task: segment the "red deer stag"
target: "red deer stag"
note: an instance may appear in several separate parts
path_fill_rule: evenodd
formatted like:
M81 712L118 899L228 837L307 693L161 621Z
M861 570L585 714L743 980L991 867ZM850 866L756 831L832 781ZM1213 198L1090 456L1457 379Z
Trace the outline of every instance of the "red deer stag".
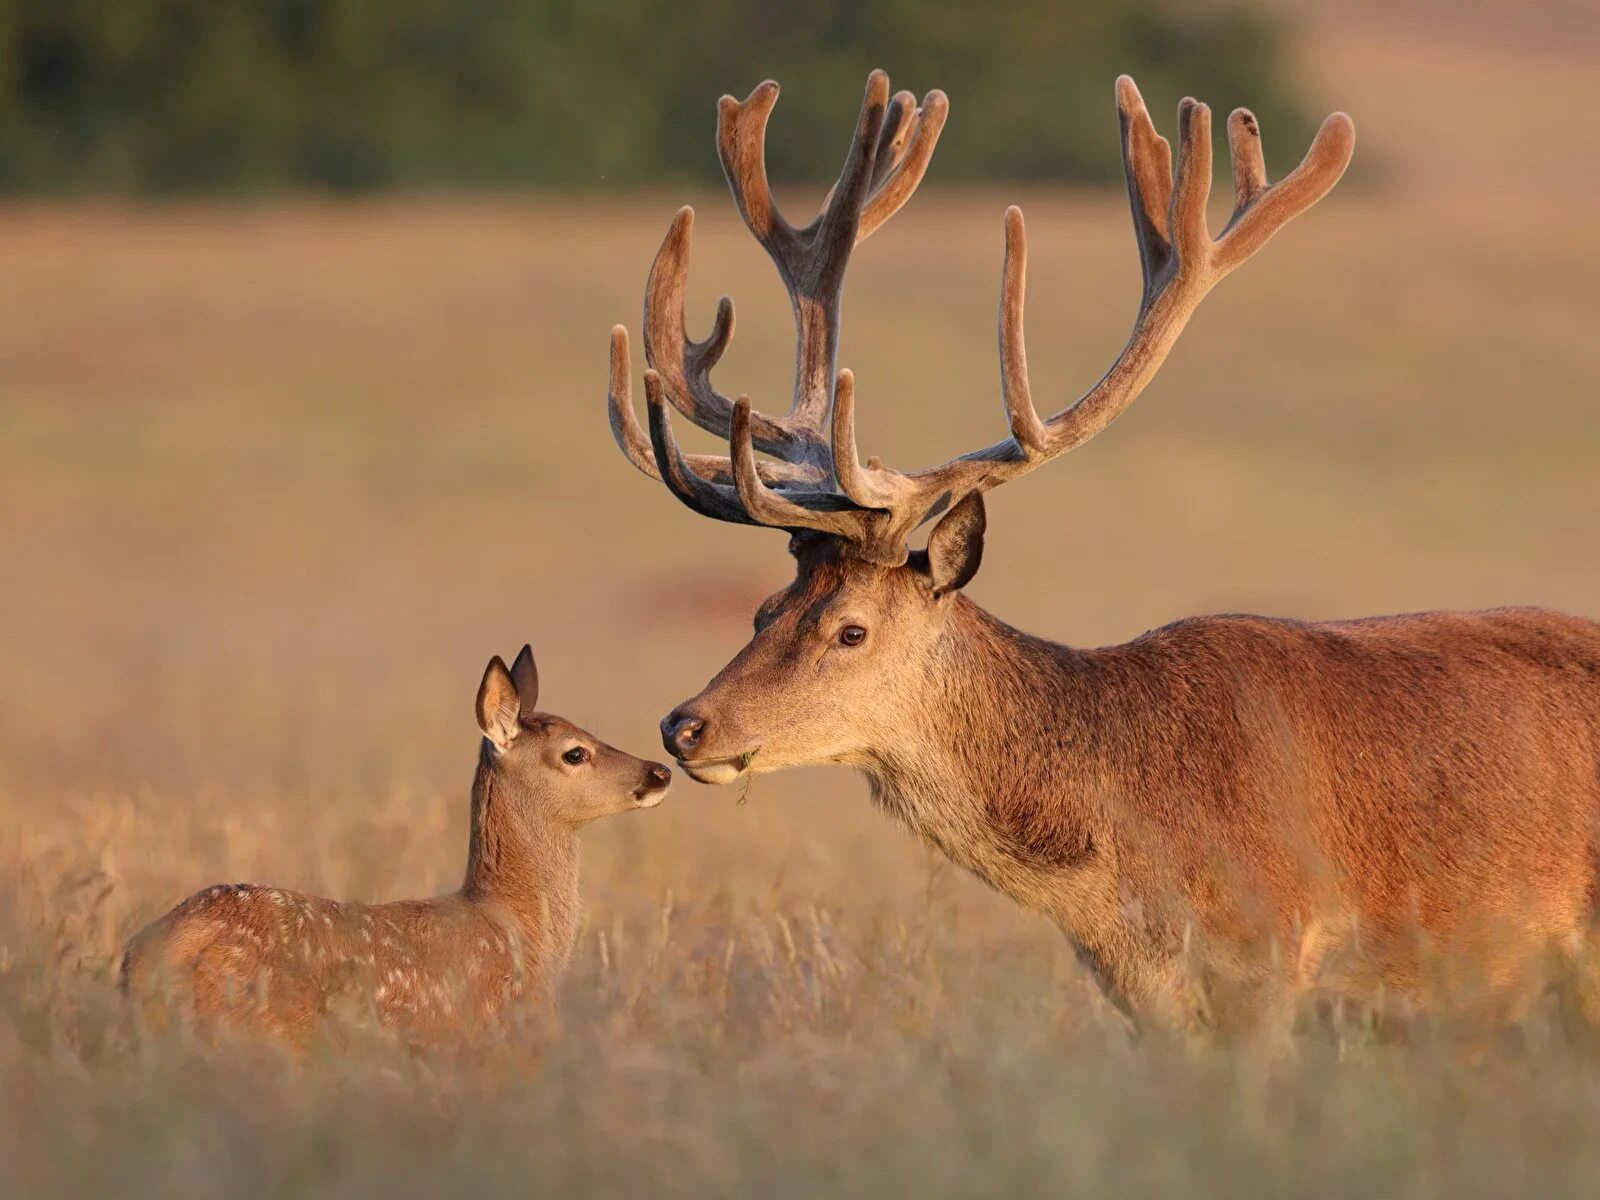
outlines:
M626 331L612 331L609 408L614 436L630 461L702 516L788 531L798 575L757 610L753 640L698 694L662 720L665 745L695 780L712 783L803 764L841 763L866 773L876 802L945 854L1015 900L1054 919L1114 1001L1142 1025L1233 1031L1276 1026L1302 996L1378 988L1498 1019L1512 1019L1545 983L1552 958L1577 967L1595 906L1600 785L1600 624L1535 609L1406 615L1320 624L1236 615L1189 618L1114 647L1081 650L1015 631L959 594L978 571L986 522L982 494L1081 445L1115 419L1151 381L1205 293L1335 185L1353 153L1353 123L1341 112L1326 118L1302 164L1276 185L1267 181L1256 118L1241 108L1227 120L1236 204L1219 237L1206 228L1212 165L1211 112L1190 98L1179 105L1177 170L1131 79L1116 81L1125 173L1145 286L1130 340L1101 380L1057 415L1041 420L1032 401L1023 345L1024 227L1019 209L1007 210L999 321L1000 385L1011 436L934 468L905 474L857 455L852 374L835 370L842 285L850 251L907 201L925 171L948 108L943 94L889 96L886 76L874 72L842 173L815 221L798 229L778 213L764 172L764 132L779 89L766 81L743 102L720 100L717 147L739 211L788 286L798 332L794 397L787 416L768 417L718 393L709 376L733 334L733 305L724 297L705 341L687 339L683 312L692 210L679 211L650 271L644 310L649 437L632 413ZM680 453L667 404L731 444L728 457ZM925 550L907 551L907 535L937 515ZM1571 995L1592 1012L1598 997L1580 975Z
M670 770L612 748L560 717L537 711L538 678L530 647L524 647L509 672L498 656L486 668L475 706L483 738L472 790L471 831L465 879L460 891L436 898L371 905L334 901L282 889L242 884L212 886L185 900L130 941L121 963L122 989L160 1013L171 1000L209 1025L217 1022L271 1036L303 1048L335 999L345 994L370 1007L380 1022L411 1040L436 1040L479 1032L495 1023L509 1006L544 994L570 955L580 919L577 830L595 818L657 805L671 784Z

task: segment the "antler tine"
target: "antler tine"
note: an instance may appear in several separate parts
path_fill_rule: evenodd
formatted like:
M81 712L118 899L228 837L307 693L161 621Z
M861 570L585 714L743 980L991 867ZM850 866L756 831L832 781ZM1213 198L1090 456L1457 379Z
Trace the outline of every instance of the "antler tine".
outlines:
M1231 112L1226 125L1230 150L1231 169L1235 191L1235 217L1240 214L1269 186L1257 119L1250 110L1240 107Z
M934 90L929 93L919 108L912 93L904 91L895 94L886 115L872 176L872 190L863 208L856 239L857 246L900 209L915 191L926 171L948 115L948 100L942 91ZM818 213L825 212L831 204L836 188L830 188Z
M642 473L658 481L662 479L651 438L639 424L633 406L630 379L631 373L628 337L625 327L618 325L611 332L608 420L615 440L631 463ZM676 454L689 470L710 483L732 486L732 467L728 457L697 454ZM820 474L815 468L779 460L758 461L760 475L766 482L820 482ZM668 428L665 435L669 452L676 452L675 440ZM657 384L664 393L664 384Z
M856 504L865 507L873 507L871 481L860 465L854 426L854 375L848 368L841 368L836 378L834 408L832 416L831 448L834 473L842 494Z
M777 209L767 176L764 151L766 126L779 94L779 84L769 79L758 85L743 102L725 94L718 102L718 152L733 194L747 227L770 253L777 253L773 246L792 242L795 232Z
M707 480L692 469L679 448L672 431L667 403L663 395L661 377L653 370L647 370L644 376L652 445L659 477L682 503L699 514L721 520L747 524L754 523L739 502L732 490Z
M1277 185L1266 185L1264 168L1257 169L1261 159L1259 126L1251 113L1241 108L1230 117L1229 131L1236 173L1242 161L1253 186L1247 196L1236 180L1237 208L1217 243L1217 269L1226 274L1253 255L1277 230L1324 197L1341 178L1353 155L1355 138L1354 122L1342 111L1331 114L1323 121L1303 161Z
M881 186L889 174L902 158L912 129L912 120L918 110L915 95L906 89L892 95L884 117L869 185L874 190Z
M897 495L896 484L900 477L894 472L885 469L880 461L873 457L865 468L860 463L854 424L854 375L849 369L842 368L838 373L835 389L835 403L832 421L832 459L836 476L842 495L860 509L891 511L895 506Z
M734 332L734 309L731 297L721 298L710 335L698 342L686 334L685 302L694 213L691 206L683 206L675 216L653 262L647 283L643 317L647 363L662 375L668 397L679 411L700 427L725 438L731 429L731 403L711 384L710 373L725 352ZM809 440L779 423L760 416L756 428L757 443L763 451L789 459L815 457L794 443Z
M1206 265L1210 240L1206 224L1206 209L1212 182L1212 152L1210 108L1187 96L1179 104L1179 156L1176 186L1171 200L1170 235L1177 257L1179 270L1199 268Z
M892 95L884 117L870 179L871 190L879 188L903 156L906 144L912 129L912 119L916 110L916 98L911 92L903 90ZM836 182L829 186L813 220L818 220L828 211L837 189Z
M904 206L919 185L929 165L938 140L948 116L948 101L943 91L933 90L923 100L895 164L868 199L860 220L856 241L860 243Z
M627 330L620 324L613 327L610 339L610 364L608 394L608 419L614 439L629 461L641 472L659 481L662 477L655 462L650 440L638 422L633 406L631 387L631 368Z
M1126 181L1142 268L1146 283L1145 301L1150 293L1150 283L1170 262L1169 219L1173 187L1170 143L1156 132L1141 95L1131 77L1122 74L1115 83Z
M869 74L855 132L838 180L831 190L831 197L824 210L808 229L815 229L817 241L813 249L819 267L833 267L840 258L847 260L849 251L853 246L863 206L874 185L875 169L884 156L884 142L893 142L892 133L885 137L890 112L888 75L880 69Z
M1028 456L1044 453L1048 447L1047 432L1033 405L1027 370L1024 334L1024 311L1026 268L1026 238L1022 210L1014 205L1007 209L1005 217L1005 256L1003 268L999 328L1002 397L1013 438Z

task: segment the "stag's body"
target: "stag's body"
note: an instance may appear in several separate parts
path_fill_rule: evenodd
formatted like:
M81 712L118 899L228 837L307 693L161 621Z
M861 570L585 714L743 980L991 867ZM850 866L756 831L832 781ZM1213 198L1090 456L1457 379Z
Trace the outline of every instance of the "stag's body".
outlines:
M1108 426L1148 385L1207 292L1334 186L1353 154L1354 126L1343 113L1327 117L1298 168L1269 184L1256 118L1239 108L1227 120L1235 210L1217 237L1207 227L1212 147L1209 109L1189 98L1179 104L1177 164L1130 78L1116 82L1124 165L1144 288L1130 339L1100 381L1048 419L1034 407L1022 338L1026 247L1021 211L1007 211L999 319L1000 389L1010 436L939 466L905 473L856 452L854 376L836 367L843 281L851 250L905 203L926 168L948 109L943 94L889 96L887 78L873 74L841 177L816 221L796 228L778 213L764 175L764 133L778 90L771 82L719 107L718 148L739 210L788 287L798 328L794 396L787 415L772 418L718 392L709 379L733 332L730 300L702 342L686 338L683 311L691 214L679 213L652 267L644 303L649 437L632 412L626 332L613 331L609 406L613 433L628 458L700 515L789 532L797 578L760 607L752 641L699 693L663 719L664 742L694 779L713 783L809 763L843 763L865 770L881 803L942 851L1024 905L1054 917L1120 1007L1152 1025L1251 1028L1311 990L1399 995L1496 1020L1514 1018L1558 966L1571 970L1584 955L1594 909L1600 800L1600 625L1533 609L1427 614L1316 625L1251 617L1193 618L1104 650L1074 650L1011 630L960 595L979 569L985 532L984 494L1080 446ZM728 456L684 455L673 433L669 407L729 441ZM1600 1018L1600 987L1579 968L1574 995ZM910 551L907 536L936 517L926 550Z
M904 709L877 710L883 731L857 760L880 803L928 842L1012 898L1053 918L1114 998L1145 1022L1166 1026L1250 1027L1308 992L1446 999L1495 1021L1512 1019L1584 945L1595 903L1600 824L1600 624L1534 609L1428 614L1317 624L1239 616L1190 618L1120 646L1082 651L1021 634L963 599L954 605L936 652L936 673L907 690Z
M201 1022L260 1032L302 1048L331 1010L342 1004L369 1011L385 1027L414 1042L469 1038L501 1022L511 1007L548 999L551 986L570 957L580 921L578 828L598 815L658 803L671 777L664 767L625 756L556 717L534 712L537 684L528 651L515 664L522 701L497 658L485 678L486 692L497 668L509 698L483 716L485 692L480 692L480 718L485 735L472 788L469 856L462 888L445 896L372 905L337 901L277 888L246 884L216 885L191 896L133 938L120 965L123 991L162 1009L175 1001ZM582 779L555 775L555 754L535 755L540 743L566 753L583 748ZM524 759L507 761L513 745Z

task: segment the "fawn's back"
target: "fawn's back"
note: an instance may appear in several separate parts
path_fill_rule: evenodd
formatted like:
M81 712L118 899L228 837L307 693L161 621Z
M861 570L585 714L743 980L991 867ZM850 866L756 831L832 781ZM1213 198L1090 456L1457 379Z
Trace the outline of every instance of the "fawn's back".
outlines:
M304 1044L320 1021L341 1002L367 1011L387 1028L429 1039L445 1031L472 1032L482 1029L565 960L558 931L551 929L544 945L530 944L526 929L512 914L456 896L374 905L341 902L278 888L237 884L209 887L186 900L130 942L121 967L124 991L145 996L180 987L187 993L197 1018L258 1027L296 1044Z

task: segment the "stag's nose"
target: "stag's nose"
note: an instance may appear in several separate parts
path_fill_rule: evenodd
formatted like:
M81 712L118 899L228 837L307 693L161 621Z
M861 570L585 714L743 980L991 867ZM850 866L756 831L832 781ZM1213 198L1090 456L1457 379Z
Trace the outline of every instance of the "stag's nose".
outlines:
M705 721L680 707L663 718L660 725L664 745L668 752L676 757L681 758L691 753L699 743L706 725Z

